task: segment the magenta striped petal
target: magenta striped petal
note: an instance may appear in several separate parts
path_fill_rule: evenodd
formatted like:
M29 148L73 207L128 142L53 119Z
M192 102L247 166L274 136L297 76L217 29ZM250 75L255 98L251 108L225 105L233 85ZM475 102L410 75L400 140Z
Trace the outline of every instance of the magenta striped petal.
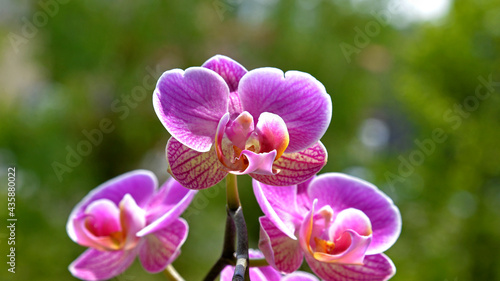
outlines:
M277 186L287 186L299 184L311 178L323 168L327 161L327 153L326 149L321 142L318 142L311 147L302 151L293 153L284 153L278 160L274 162L273 169L280 171L275 175L264 175L250 174L253 178L265 184Z
M136 250L126 251L101 251L91 248L86 251L72 263L70 264L69 269L73 276L83 280L87 280L91 281L96 280L106 280L117 276L125 271L133 262L136 256Z
M177 219L167 227L166 227L144 237L139 247L139 257L142 265L149 273L156 273L163 270L179 256L180 252L180 248L186 240L188 233L188 226L185 220L181 219Z
M229 96L229 89L223 78L213 71L202 67L192 67L185 71L178 69L167 71L161 76L157 84L153 97L153 102L154 108L160 120L169 133L181 143L192 149L201 152L208 152L214 142L216 129L220 119L228 110Z
M378 254L376 255L365 256L364 265L341 265L333 263L328 263L320 262L311 257L306 255L306 259L312 271L324 280L334 280L357 281L382 281L390 279L395 274L396 270L395 266L389 258L383 254Z
M280 230L290 238L296 240L295 231L300 224L303 218L302 215L297 212L296 202L297 186L284 186L282 187L265 185L255 180L252 181L253 185L253 190L258 203L266 217Z
M332 105L330 97L321 83L309 74L297 71L289 71L284 74L281 70L274 68L258 68L250 71L241 79L238 90L243 109L251 114L256 119L264 112L273 113L280 116L285 121L290 138L290 142L286 152L291 153L303 150L315 144L323 135L326 131L330 122L332 113Z
M292 239L276 227L271 220L266 217L260 217L259 220L261 226L260 231L259 249L262 251L269 264L278 270L285 273L291 273L297 270L302 264L304 255L297 240Z
M187 188L194 189L202 189L210 187L221 181L227 174L223 167L220 163L215 152L215 146L208 152L203 153L193 150L182 144L173 137L168 140L166 149L167 159L172 176L182 185Z
M345 209L351 208L358 209L368 216L372 225L373 235L372 241L368 249L366 254L369 255L383 252L392 246L398 238L401 231L401 216L399 211L390 198L379 190L372 184L357 178L343 174L333 173L318 175L311 183L308 192L311 199L318 198L318 209L326 205L330 205L336 214Z
M298 271L291 274L285 276L280 280L283 281L319 281L319 279L315 276L312 274L306 272Z
M240 79L247 73L247 70L240 64L234 60L226 56L220 55L216 55L206 61L202 66L203 67L213 70L221 76L229 86L229 91L233 92L237 90Z

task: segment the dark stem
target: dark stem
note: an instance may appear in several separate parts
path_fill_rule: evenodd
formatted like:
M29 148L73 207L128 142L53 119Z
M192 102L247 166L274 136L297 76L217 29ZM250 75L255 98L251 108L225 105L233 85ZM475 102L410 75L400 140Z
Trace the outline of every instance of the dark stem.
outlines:
M238 239L236 254L236 265L233 277L233 281L238 281L249 280L249 266L248 243L248 237L246 224L241 206L233 213L231 212L236 227Z
M211 281L215 280L222 270L228 265L234 265L235 263L234 253L235 249L235 238L236 234L235 231L235 227L233 219L228 208L226 208L227 211L226 222L224 240L222 253L221 256L208 273L204 279L204 281Z
M206 276L204 281L213 281L227 265L231 265L236 266L232 281L250 281L249 274L248 236L246 224L244 217L243 212L239 198L236 175L229 174L226 178L226 195L227 203L226 208L227 212L226 225L223 248L221 256ZM237 235L236 257L234 256L235 252L235 239Z

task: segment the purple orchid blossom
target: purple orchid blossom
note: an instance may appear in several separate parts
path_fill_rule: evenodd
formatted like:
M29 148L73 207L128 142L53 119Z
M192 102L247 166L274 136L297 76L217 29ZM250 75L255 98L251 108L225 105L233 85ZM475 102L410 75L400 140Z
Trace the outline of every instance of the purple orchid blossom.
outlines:
M264 266L260 267L252 267L249 269L250 279L253 281L320 281L315 276L309 273L299 271L294 273L283 276L271 266ZM220 277L220 281L229 281L233 280L234 266L226 266L221 272ZM257 250L249 249L249 258L264 258L263 254Z
M153 97L153 104L158 117L171 136L166 148L170 174L186 188L197 189L208 188L218 183L229 173L240 175L247 174L266 184L282 186L297 184L307 180L320 170L326 164L327 154L326 150L319 140L325 132L331 120L332 110L331 100L323 85L309 74L297 71L289 71L285 73L275 68L260 68L248 71L236 61L224 56L218 55L211 58L200 67L192 67L185 70L177 69L166 71L159 79Z
M86 251L69 266L69 270L75 277L86 280L100 280L109 279L118 275L127 269L138 255L142 265L148 272L155 273L163 270L176 259L180 252L180 248L187 238L188 228L186 221L179 217L188 206L196 192L183 187L173 179L169 180L157 191L158 181L153 173L145 170L137 170L122 175L107 182L94 189L75 207L70 215L67 225L67 232L71 239L79 244L91 248Z
M389 198L373 185L357 178L337 173L329 173L315 177L304 183L297 185L280 187L267 185L254 180L253 185L257 200L265 215L259 219L261 227L259 246L269 264L281 272L288 273L293 272L301 266L304 256L312 271L324 280L387 280L395 274L395 268L391 260L382 253L393 245L401 233L401 216L398 209Z

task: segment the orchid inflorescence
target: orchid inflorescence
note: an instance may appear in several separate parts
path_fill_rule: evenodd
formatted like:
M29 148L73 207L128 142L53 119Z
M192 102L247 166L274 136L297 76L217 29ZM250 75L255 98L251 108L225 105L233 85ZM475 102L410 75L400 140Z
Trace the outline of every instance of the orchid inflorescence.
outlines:
M167 71L160 77L153 95L153 105L159 119L171 136L166 146L166 156L171 178L159 188L155 174L144 170L132 171L111 180L94 189L73 209L67 224L67 231L71 239L88 249L68 267L75 277L85 280L106 280L121 274L131 265L137 256L145 270L151 273L165 271L168 279L183 280L171 265L179 255L188 234L188 224L180 215L188 206L198 190L212 187L226 178L227 210L228 214L221 257L207 274L204 280L251 280L255 281L380 280L390 279L395 273L395 266L383 252L393 245L401 233L401 215L391 199L373 185L363 180L340 173L327 173L316 175L327 163L327 150L320 140L328 128L332 113L331 99L323 85L309 74L297 71L284 72L275 68L259 68L249 71L229 57L218 55L211 58L200 67L191 67L185 70L175 69ZM247 229L238 193L236 175L249 174L253 179L253 192L265 216L259 217L260 229L259 250L248 249ZM313 274L296 270L302 266L304 258Z

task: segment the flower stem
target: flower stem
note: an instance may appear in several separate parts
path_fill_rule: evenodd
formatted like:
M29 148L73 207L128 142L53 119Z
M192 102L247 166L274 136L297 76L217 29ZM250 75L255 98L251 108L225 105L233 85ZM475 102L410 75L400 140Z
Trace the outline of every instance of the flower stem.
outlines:
M175 269L172 264L169 264L164 271L165 277L166 275L167 280L172 281L185 281Z
M216 263L211 269L204 279L204 281L213 281L227 265L236 266L232 281L250 281L249 274L248 238L246 223L244 218L240 200L239 198L236 175L230 174L226 177L226 191L227 203L226 208L227 212L226 225L223 248L221 256ZM236 257L234 256L235 252L235 241L237 237Z
M227 207L232 211L236 211L241 205L238 192L237 181L236 175L232 174L229 173L226 178L226 187Z

